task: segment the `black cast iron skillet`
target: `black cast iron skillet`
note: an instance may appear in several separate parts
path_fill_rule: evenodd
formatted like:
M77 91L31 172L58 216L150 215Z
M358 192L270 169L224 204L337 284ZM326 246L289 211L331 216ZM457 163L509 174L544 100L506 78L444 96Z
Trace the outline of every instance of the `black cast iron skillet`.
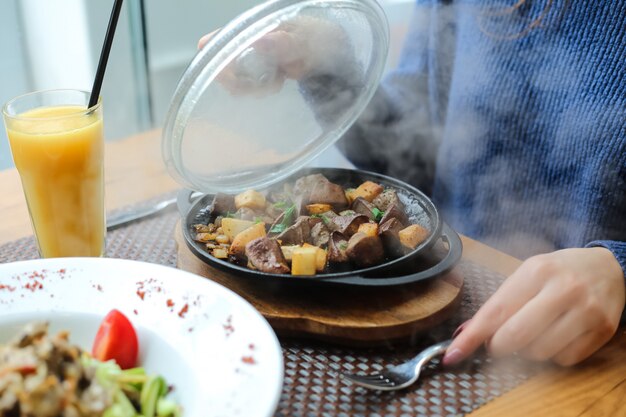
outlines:
M431 231L429 237L413 251L401 257L389 260L376 266L316 274L315 276L298 276L266 273L244 267L213 257L205 248L204 243L194 241L195 232L193 228L194 224L207 224L215 218L210 214L213 195L206 195L193 200L191 191L185 190L178 195L178 206L183 219L182 223L183 235L190 250L200 259L210 265L238 276L259 280L286 283L316 283L363 286L388 286L401 285L433 278L449 271L461 258L462 246L459 236L447 225L442 222L436 208L429 198L415 188L403 182L390 177L365 171L334 168L315 168L303 170L275 186L280 187L283 182L292 182L303 176L315 173L321 173L331 181L345 187L355 187L367 180L395 189L406 210L412 224L419 224ZM436 256L432 253L444 251L444 255ZM437 249L432 248L439 242Z

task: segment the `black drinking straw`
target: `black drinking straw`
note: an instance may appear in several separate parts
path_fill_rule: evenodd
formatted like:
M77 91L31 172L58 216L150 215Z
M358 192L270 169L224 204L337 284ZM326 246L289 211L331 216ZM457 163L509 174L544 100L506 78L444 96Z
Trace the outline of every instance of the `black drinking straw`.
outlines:
M124 0L115 0L115 4L114 4L101 53L99 62L88 106L89 109L96 105L98 101L107 64L115 32L123 1Z

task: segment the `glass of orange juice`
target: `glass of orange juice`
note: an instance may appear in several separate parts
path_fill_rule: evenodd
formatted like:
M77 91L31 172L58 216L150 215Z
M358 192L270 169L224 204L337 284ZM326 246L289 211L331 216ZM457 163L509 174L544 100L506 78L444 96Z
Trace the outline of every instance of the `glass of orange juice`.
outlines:
M44 257L103 256L105 236L104 191L104 149L102 107L100 103L88 109L89 92L75 90L51 90L31 93L13 99L3 107L3 116L14 162L19 173L40 255Z

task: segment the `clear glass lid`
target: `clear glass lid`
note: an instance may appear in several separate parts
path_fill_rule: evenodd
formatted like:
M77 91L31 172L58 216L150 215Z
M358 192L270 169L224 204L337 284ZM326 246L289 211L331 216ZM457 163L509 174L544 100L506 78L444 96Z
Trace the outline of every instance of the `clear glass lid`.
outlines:
M185 72L174 94L163 131L163 156L170 172L185 187L207 193L217 192L236 193L249 188L260 189L288 176L309 162L337 140L354 122L374 94L384 70L389 40L387 20L375 0L273 0L259 6L240 16L213 36L207 45L198 53Z

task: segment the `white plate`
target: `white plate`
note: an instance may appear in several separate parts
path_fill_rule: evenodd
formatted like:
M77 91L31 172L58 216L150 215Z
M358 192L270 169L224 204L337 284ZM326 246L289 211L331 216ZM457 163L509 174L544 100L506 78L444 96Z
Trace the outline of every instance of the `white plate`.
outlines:
M49 320L52 333L67 328L71 333L71 341L89 351L101 319L113 308L120 310L132 321L138 332L140 348L140 363L150 373L162 374L175 388L172 397L184 406L184 417L235 416L268 417L274 414L282 388L283 364L280 346L270 326L256 310L238 295L213 282L189 273L163 266L126 260L87 258L62 258L0 264L0 343L6 342L26 323L37 320Z

